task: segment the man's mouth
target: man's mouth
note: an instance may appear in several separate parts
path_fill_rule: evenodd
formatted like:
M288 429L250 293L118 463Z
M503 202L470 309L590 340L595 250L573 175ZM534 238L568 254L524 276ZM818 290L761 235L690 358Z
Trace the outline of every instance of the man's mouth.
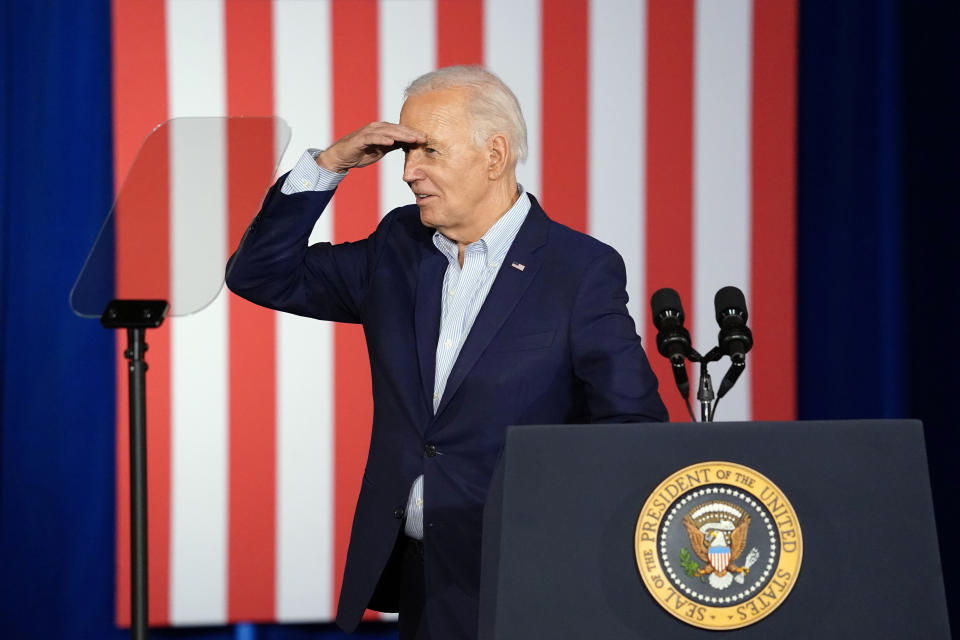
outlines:
M434 195L432 194L416 194L416 197L418 201L422 201L430 197L434 197Z

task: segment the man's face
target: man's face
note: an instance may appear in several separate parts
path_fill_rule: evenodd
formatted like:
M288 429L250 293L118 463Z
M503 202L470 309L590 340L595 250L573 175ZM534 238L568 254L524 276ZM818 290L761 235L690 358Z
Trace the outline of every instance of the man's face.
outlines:
M428 140L423 144L406 147L403 178L415 195L423 225L437 229L455 241L472 241L478 238L467 238L476 218L475 214L484 200L490 196L491 186L484 149L476 146L466 107L470 92L463 89L445 89L412 96L407 99L401 111L400 124L423 132Z

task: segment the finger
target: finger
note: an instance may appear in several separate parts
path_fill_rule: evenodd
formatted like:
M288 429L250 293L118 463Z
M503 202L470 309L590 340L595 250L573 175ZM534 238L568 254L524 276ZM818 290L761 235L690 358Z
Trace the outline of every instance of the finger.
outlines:
M396 147L397 142L392 136L381 134L375 134L377 135L372 135L365 139L365 146L390 147Z
M398 141L410 143L421 143L426 141L426 137L424 133L418 130L403 125L391 123L382 122L376 123L378 133L391 136Z

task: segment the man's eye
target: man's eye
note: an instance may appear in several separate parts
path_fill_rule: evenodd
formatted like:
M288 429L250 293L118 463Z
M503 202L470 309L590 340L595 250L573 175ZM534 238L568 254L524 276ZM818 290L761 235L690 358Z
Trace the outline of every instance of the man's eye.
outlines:
M425 150L426 152L431 154L436 153L436 150L434 148L430 147L426 147Z

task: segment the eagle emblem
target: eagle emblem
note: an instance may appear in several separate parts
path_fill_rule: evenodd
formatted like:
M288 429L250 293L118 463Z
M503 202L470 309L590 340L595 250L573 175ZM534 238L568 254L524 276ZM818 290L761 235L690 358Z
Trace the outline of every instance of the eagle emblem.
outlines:
M748 626L762 619L782 603L795 584L802 557L802 539L796 513L783 492L770 480L755 470L732 462L704 461L675 471L652 490L639 513L634 534L635 553L638 570L646 588L657 603L683 623L706 629L727 630Z
M707 577L710 585L717 589L726 589L732 582L736 573L739 582L743 583L743 574L749 573L750 567L757 559L758 551L752 550L748 555L745 563L741 566L735 564L745 549L747 541L747 534L751 520L749 515L737 505L723 501L715 500L698 506L685 515L682 522L687 531L693 552L705 564L701 567L687 557L681 559L687 574L696 577Z

